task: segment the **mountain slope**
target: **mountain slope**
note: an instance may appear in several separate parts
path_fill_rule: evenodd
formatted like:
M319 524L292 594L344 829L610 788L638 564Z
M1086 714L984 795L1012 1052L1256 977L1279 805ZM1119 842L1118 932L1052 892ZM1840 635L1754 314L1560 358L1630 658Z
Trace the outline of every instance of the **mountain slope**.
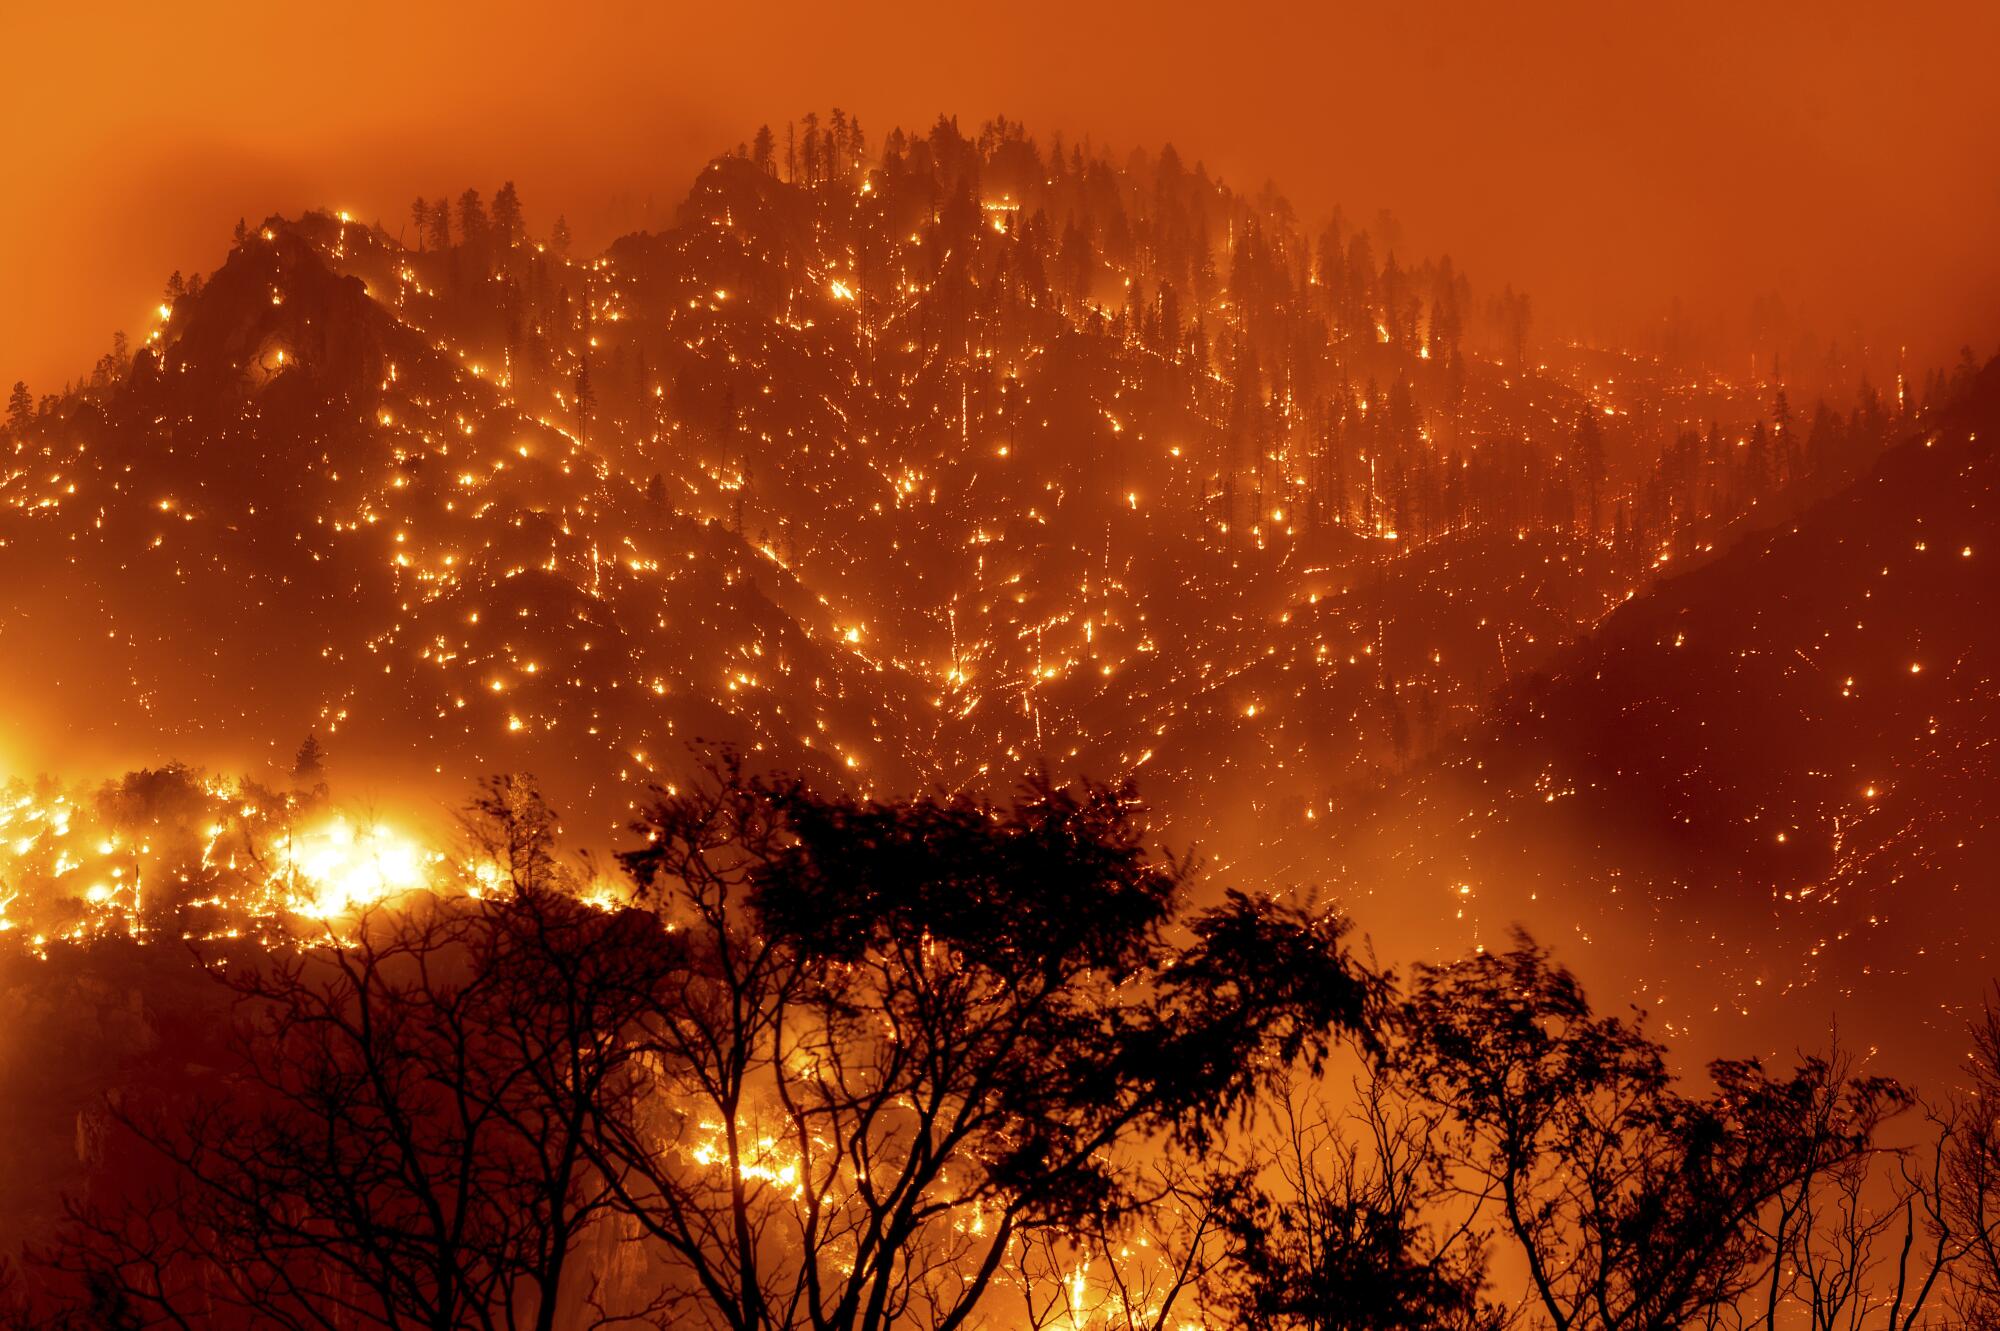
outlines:
M1885 456L1873 473L1779 529L1752 536L1704 567L1665 582L1622 609L1397 791L1350 845L1353 869L1431 906L1431 921L1486 940L1517 919L1590 962L1676 1026L1743 1025L1770 1040L1811 1039L1838 1005L1851 1037L1873 1044L1916 1041L1939 1061L1954 1057L1961 1007L1979 999L1997 961L1991 919L2000 880L2000 584L1991 567L2000 554L2000 362L1970 383L1960 404Z
M370 300L361 281L337 273L305 236L277 228L237 251L201 294L173 313L159 356L143 355L116 393L64 423L75 451L13 477L19 516L0 551L0 623L9 692L63 718L71 745L142 743L204 755L269 740L286 747L308 728L419 770L475 771L533 762L576 796L626 787L697 735L782 749L784 762L827 773L878 760L905 782L924 775L899 764L927 750L936 721L908 700L908 685L844 643L831 611L772 560L720 527L657 503L570 436L512 410L501 392Z
M1170 839L1267 882L1320 876L1320 842L1287 830L1338 813L1481 713L1490 695L1652 581L1666 555L1698 552L1737 522L1829 484L1846 454L1792 447L1766 459L1687 413L1761 410L1762 389L1568 348L1554 370L1524 360L1525 305L1509 291L1480 298L1447 258L1409 262L1338 221L1309 233L1275 192L1243 197L1167 150L1120 159L1040 146L1003 120L970 137L946 121L871 152L836 142L801 179L728 156L699 174L673 226L576 261L464 200L448 245L408 246L379 227L318 213L244 232L225 267L197 291L174 291L143 350L9 432L0 479L0 689L31 704L0 737L0 764L114 771L175 757L266 775L315 727L343 791L452 803L481 771L535 769L593 839L617 827L641 783L685 772L690 742L732 741L763 761L876 790L1005 785L1035 765L1141 781Z

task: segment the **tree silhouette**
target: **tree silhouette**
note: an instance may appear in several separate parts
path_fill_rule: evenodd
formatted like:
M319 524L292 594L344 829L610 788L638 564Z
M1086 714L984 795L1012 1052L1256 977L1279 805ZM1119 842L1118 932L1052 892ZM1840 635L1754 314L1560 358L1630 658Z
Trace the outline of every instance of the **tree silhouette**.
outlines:
M296 753L291 775L297 785L324 790L326 782L325 762L326 758L325 751L315 732L309 732L301 743Z
M1443 1116L1436 1108L1394 1093L1389 1077L1366 1071L1357 1079L1354 1109L1339 1113L1289 1088L1270 1108L1277 1144L1269 1159L1229 1181L1221 1193L1221 1214L1232 1243L1230 1268L1220 1281L1222 1301L1242 1327L1313 1331L1391 1331L1436 1327L1489 1331L1505 1324L1504 1311L1483 1297L1486 1269L1483 1235L1469 1212L1451 1220L1451 1187L1436 1144Z
M1199 1146L1287 1060L1323 1056L1330 1030L1360 1028L1369 987L1338 949L1344 924L1238 894L1211 912L1180 916L1186 868L1145 854L1129 798L1118 790L1037 786L1006 808L949 798L890 805L815 797L795 783L755 780L730 762L703 788L658 798L639 823L649 844L623 857L631 875L691 948L687 983L643 1023L670 1087L638 1122L606 1122L599 1146L623 1211L694 1291L704 1324L734 1328L877 1328L912 1320L952 1331L981 1303L1014 1244L1116 1214L1139 1203L1137 1168L1123 1153L1145 1139Z
M216 970L242 1007L228 1070L182 1097L115 1111L141 1152L125 1163L141 1179L110 1200L74 1208L69 1240L53 1259L88 1291L114 1290L131 1326L551 1328L565 1311L587 1306L603 1316L649 1317L665 1307L658 1295L612 1310L575 1272L575 1256L611 1196L588 1164L587 1127L641 1087L633 1047L617 1038L641 997L679 965L675 946L644 913L606 914L554 893L523 892L489 900L429 897L368 915L342 944Z
M519 243L524 233L524 220L520 201L513 182L509 180L504 183L494 195L491 212L492 229L502 249L511 249Z
M641 1322L771 1327L961 1326L1027 1244L1109 1246L1118 1225L1194 1190L1166 1162L1198 1156L1286 1065L1318 1066L1335 1032L1363 1032L1376 985L1343 954L1344 921L1236 893L1206 912L1183 911L1187 866L1147 854L1129 794L1098 787L1035 786L1009 807L939 797L886 805L818 796L793 780L751 778L729 757L699 789L659 797L641 820L648 843L622 857L645 905L611 912L578 901L553 859L554 815L527 776L489 779L465 813L479 895L417 895L376 908L318 946L215 962L210 971L238 1003L239 1021L193 1081L117 1102L114 1157L45 1264L71 1296L51 1317L115 1308L120 1326L517 1328ZM1216 1228L1204 1218L1162 1288L1176 1292L1198 1276ZM1134 1289L1155 1287L1159 1272L1115 1267ZM620 1246L637 1260L579 1262Z
M434 250L448 249L451 244L451 206L447 197L441 196L432 203L428 221L428 246Z
M1541 1309L1556 1329L1678 1328L1737 1301L1755 1284L1766 1249L1759 1223L1774 1202L1803 1180L1866 1153L1882 1118L1909 1103L1907 1093L1886 1078L1849 1079L1824 1060L1808 1059L1789 1078L1773 1080L1752 1060L1711 1064L1714 1094L1692 1098L1674 1090L1662 1049L1634 1024L1594 1014L1574 977L1524 935L1506 953L1482 953L1451 966L1420 968L1402 1016L1407 1041L1394 1065L1412 1091L1445 1112L1445 1163L1473 1181L1478 1203L1497 1210L1500 1228L1520 1247ZM1830 1103L1833 1111L1816 1117L1810 1107Z
M1944 1160L1944 1218L1965 1254L1952 1270L1951 1299L1954 1311L1966 1327L1987 1331L2000 1326L2000 989L1995 989L1972 1024L1971 1090L1954 1138Z
M1777 1331L1793 1305L1803 1310L1813 1331L1856 1331L1877 1324L1885 1331L1914 1331L1948 1270L1953 1270L1967 1247L1950 1208L1950 1159L1962 1139L1965 1121L1956 1110L1928 1110L1925 1116L1929 1130L1924 1141L1901 1150L1873 1149L1810 1161L1795 1185L1780 1194L1764 1231L1770 1251L1762 1301L1741 1323ZM1833 1078L1811 1098L1804 1120L1814 1127L1803 1135L1822 1141L1835 1140L1828 1121L1849 1111Z
M488 236L490 224L485 206L477 189L469 187L461 193L458 202L458 216L461 239L464 244L470 247L476 247L484 243Z

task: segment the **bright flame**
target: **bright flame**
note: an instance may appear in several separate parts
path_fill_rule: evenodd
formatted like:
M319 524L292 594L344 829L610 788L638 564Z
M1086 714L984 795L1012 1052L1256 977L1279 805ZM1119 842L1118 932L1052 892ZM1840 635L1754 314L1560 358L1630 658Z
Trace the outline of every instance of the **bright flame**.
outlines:
M320 920L345 915L392 895L423 887L437 857L395 830L373 823L358 826L342 815L294 837L281 851L294 896L294 908L299 914Z

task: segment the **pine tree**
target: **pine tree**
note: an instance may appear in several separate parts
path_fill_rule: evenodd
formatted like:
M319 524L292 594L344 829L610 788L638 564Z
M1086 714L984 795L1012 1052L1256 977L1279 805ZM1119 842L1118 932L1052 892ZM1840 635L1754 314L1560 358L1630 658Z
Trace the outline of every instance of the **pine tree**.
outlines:
M34 402L24 381L17 381L8 397L8 426L17 436L24 432L32 420L34 413Z
M524 230L522 210L514 183L510 180L504 183L494 196L492 208L492 221L493 229L501 246L508 249L515 247L521 240Z
M302 786L321 787L325 786L325 751L314 731L309 731L297 750L291 776L295 783Z
M487 213L478 191L468 187L460 196L458 203L460 232L463 243L469 246L477 245L486 239L489 228Z
M442 196L431 205L428 221L428 236L430 248L438 250L448 249L451 244L451 228L450 205L447 199Z
M831 110L830 121L831 126L827 141L828 148L827 161L829 178L837 178L842 174L847 138L847 124L845 111L836 106Z
M819 130L819 118L816 112L808 112L802 118L803 132L803 169L806 185L811 186L821 178L820 161L821 144Z
M424 246L424 242L431 215L430 206L424 197L419 195L414 200L411 207L411 215L416 237L417 248L421 252Z

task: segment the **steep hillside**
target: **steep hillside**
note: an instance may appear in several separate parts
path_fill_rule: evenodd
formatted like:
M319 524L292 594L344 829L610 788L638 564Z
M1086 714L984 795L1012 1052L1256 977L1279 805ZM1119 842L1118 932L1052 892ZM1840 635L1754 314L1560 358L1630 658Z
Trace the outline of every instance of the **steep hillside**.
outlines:
M413 769L461 773L534 761L575 795L616 790L697 735L780 749L786 762L826 772L878 762L905 781L929 774L899 764L931 749L931 710L910 705L910 683L845 642L831 610L768 557L722 528L658 503L564 431L523 416L496 387L395 319L299 233L277 228L239 250L199 295L173 310L158 345L102 403L86 402L62 428L73 444L11 477L16 510L0 555L0 624L9 696L33 698L79 751L117 744L206 755L264 742L288 748L307 727Z
M1447 258L1411 263L1337 220L1310 233L1272 190L1247 199L1166 150L1122 159L1036 142L1003 120L970 137L946 121L869 151L847 127L787 179L775 163L725 156L697 177L672 228L624 238L587 262L529 236L514 194L421 207L421 239L319 213L249 229L210 281L174 286L144 347L10 426L0 477L0 689L30 703L0 740L0 764L112 772L180 757L225 770L283 771L304 732L318 731L347 790L451 802L484 770L533 768L593 838L608 835L643 782L684 772L691 742L728 740L770 763L876 790L1007 784L1034 765L1142 780L1173 838L1259 876L1319 876L1318 844L1279 831L1341 810L1480 713L1487 698L1682 558L1829 485L1882 428L1874 416L1824 435L1736 428L1763 410L1763 386L1683 385L1666 366L1565 351L1557 368L1528 363L1526 302L1510 291L1479 295ZM1732 436L1687 415L1698 407L1736 411Z
M1838 1005L1850 1038L1871 1045L1912 1044L1953 1057L1962 1006L1978 1000L1997 963L1990 917L2000 882L2000 578L1999 471L2000 363L1965 386L1963 401L1888 453L1871 474L1782 527L1750 537L1711 562L1632 601L1540 677L1513 688L1498 711L1384 799L1349 845L1353 873L1431 908L1412 925L1490 940L1516 919L1581 956L1678 1027L1742 1023L1772 1040L1811 1039Z

